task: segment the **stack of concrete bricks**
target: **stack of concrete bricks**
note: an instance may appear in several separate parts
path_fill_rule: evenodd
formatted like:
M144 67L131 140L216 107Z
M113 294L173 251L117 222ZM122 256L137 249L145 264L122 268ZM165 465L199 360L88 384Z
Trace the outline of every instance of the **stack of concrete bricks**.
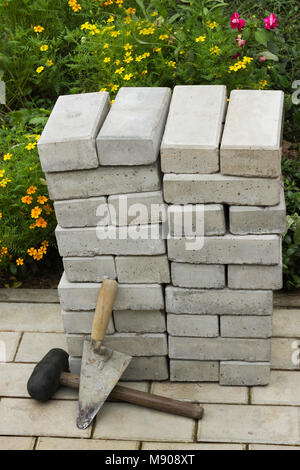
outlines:
M112 319L108 328L105 345L132 355L133 359L123 378L128 380L149 379L163 380L168 378L168 354L163 284L170 282L169 265L166 252L166 242L162 236L162 223L167 216L163 212L151 214L151 204L163 204L162 183L158 156L171 96L169 88L122 88L111 108L108 93L94 93L59 97L40 139L38 148L43 169L46 175L50 196L53 200L58 223L56 234L59 251L63 258L64 272L58 288L72 371L79 371L84 338L90 334L95 306L102 280L106 277L119 280L119 288ZM141 237L127 237L129 230L141 232ZM136 215L139 203L150 210ZM154 240L150 236L150 229L157 229L158 236ZM128 211L124 209L122 204L128 204Z
M223 385L263 385L268 383L270 368L270 339L272 332L273 290L282 287L281 234L285 229L285 207L281 176L281 145L283 102L283 93L279 91L236 90L231 92L228 108L225 86L178 86L174 91L161 148L161 163L164 174L164 199L169 204L170 236L168 243L168 256L171 263L172 284L166 288L167 325L169 336L170 377L173 381L198 381L219 382ZM195 217L198 211L204 214L203 223L178 235L178 224L183 213L183 205L187 205ZM187 243L197 239L203 248L194 248Z

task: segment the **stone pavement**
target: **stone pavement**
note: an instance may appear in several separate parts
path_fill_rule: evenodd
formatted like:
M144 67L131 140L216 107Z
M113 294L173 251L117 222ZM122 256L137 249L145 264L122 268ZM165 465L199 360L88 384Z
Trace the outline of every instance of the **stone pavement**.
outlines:
M60 306L55 291L0 290L0 343L6 346L7 362L0 365L0 449L31 449L46 450L50 449L161 450L282 450L300 449L300 368L292 363L293 342L300 339L300 294L277 294L275 298L272 347L272 368L270 385L263 387L222 387L218 384L196 383L144 382L126 384L133 387L174 398L199 402L204 405L205 414L203 420L198 422L190 419L166 414L123 403L106 403L92 427L84 431L78 430L75 423L77 407L77 392L62 388L48 404L38 404L28 397L26 383L35 363L52 347L66 348L66 341L61 320Z

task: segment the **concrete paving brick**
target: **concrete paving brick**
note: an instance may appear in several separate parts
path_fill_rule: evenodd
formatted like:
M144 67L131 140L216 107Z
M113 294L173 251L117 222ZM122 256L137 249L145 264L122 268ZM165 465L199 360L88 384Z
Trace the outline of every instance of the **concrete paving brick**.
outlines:
M198 441L231 442L235 442L282 444L297 444L300 442L299 429L299 409L294 407L268 406L225 405L206 405L204 419L199 421L198 434Z
M164 298L162 286L158 284L120 284L114 306L114 310L164 310ZM77 311L86 310L90 311L95 309L101 283L69 283L66 279L65 275L63 275L59 284L58 289L62 308L67 311Z
M75 199L56 201L54 205L56 217L59 225L64 228L81 227L85 227L106 226L110 225L110 217L108 209L107 200L105 197L92 197L87 199Z
M21 450L32 450L34 446L35 441L35 437L16 437L6 436L4 437L0 437L0 450L8 450L12 451Z
M270 266L256 265L228 265L228 287L232 289L265 289L278 290L282 288L283 281L282 264Z
M222 337L237 338L270 338L272 335L272 316L253 316L251 315L247 316L228 315L220 317L220 334Z
M193 438L194 422L192 419L177 416L124 403L106 403L100 411L97 417L96 426L94 434L94 438L108 439L133 440L141 440L175 442L192 442Z
M272 338L271 343L271 368L274 369L296 370L300 370L300 340L295 338Z
M175 313L223 315L251 315L254 313L257 315L271 315L273 308L272 300L273 296L272 291L256 291L221 289L208 289L204 290L198 289L187 289L170 286L167 286L165 291L166 293L166 312Z
M132 332L139 333L158 333L166 331L166 326L165 313L161 311L157 310L151 311L140 311L124 310L122 311L114 311L113 315L115 327L117 332L124 333L128 333Z
M286 209L284 191L282 187L281 192L280 202L278 205L271 207L261 207L233 206L229 208L229 214L230 232L237 235L254 234L283 234L286 230Z
M171 271L172 283L174 286L190 288L225 288L225 265L208 265L181 263L171 262Z
M296 337L300 338L300 309L274 309L273 316L273 337L279 337L290 338Z
M167 330L170 335L177 336L200 337L215 337L219 336L219 317L216 315L203 315L167 314Z
M161 256L117 256L115 261L118 280L121 283L170 283L170 271L168 258L165 254Z
M63 327L61 319L59 305L43 303L1 303L0 308L1 313L0 316L0 330L5 331L29 331L52 332L63 332ZM40 302L43 300L41 297Z
M63 319L64 329L66 333L81 334L91 334L92 327L95 311L66 311L62 310L61 314ZM113 319L111 318L108 325L106 333L108 335L113 334L115 331L114 326Z
M156 191L161 189L160 171L157 163L145 166L123 167L98 167L97 169L65 172L47 173L46 176L50 198L54 200L63 200L104 196L116 194L122 194L132 192Z
M300 406L300 398L299 394L300 380L300 371L271 371L270 380L268 387L260 388L262 387L253 387L251 390L251 404L287 405L290 406Z
M162 171L166 173L214 173L219 171L219 147L222 130L222 124L224 117L226 106L226 87L222 85L217 86L203 85L196 86L176 86L174 89L166 126L161 148L161 157Z
M168 211L169 229L170 235L183 236L190 236L199 235L201 236L224 235L226 231L224 208L221 204L190 204L185 206L179 205L172 205L168 206Z
M15 332L1 332L0 330L0 362L12 362L14 359L19 343L21 337L21 333Z
M280 178L269 179L263 178L242 178L234 176L225 176L218 173L210 175L188 174L165 174L163 183L164 191L164 198L167 203L178 204L217 203L235 205L264 206L273 206L279 204L280 200L281 184Z
M163 333L154 334L150 333L139 334L133 333L114 333L116 334L106 336L104 340L103 345L114 350L116 350L132 356L162 356L167 354L167 336ZM83 340L89 338L84 335L67 334L68 353L72 356L82 356Z
M151 392L160 395L175 399L187 401L203 403L236 404L248 404L248 389L245 387L223 387L216 383L181 383L159 382L154 382L151 388ZM185 363L186 362L188 368L191 362L199 363L199 361L179 361Z
M264 362L254 362L256 363L233 361L220 361L220 385L224 385L239 386L243 385L248 386L260 386L269 384L270 374L270 363Z
M203 451L233 451L235 450L240 451L245 450L245 446L241 444L229 444L213 443L209 444L203 443L204 444L198 443L168 443L148 442L144 442L142 446L142 450L154 451L159 450L186 450L190 451L194 450Z
M300 450L300 447L298 446L292 446L288 445L284 446L276 445L272 445L254 444L250 444L249 447L249 451L283 451Z
M71 228L65 229L58 226L55 231L59 252L61 256L66 257L93 256L98 255L158 255L166 253L166 245L165 241L162 237L161 225L154 225L150 225L123 227L117 227L113 226L105 227L101 227Z
M116 279L116 272L114 258L113 256L95 256L93 257L64 257L63 260L64 269L66 274L67 279L71 282L102 282L104 278Z
M272 178L281 174L281 155L283 116L284 92L277 90L233 90L230 95L230 99L222 139L220 153L221 173L227 175L252 176L267 177Z
M120 195L109 196L108 200L110 215L112 221L112 225L122 226L133 225L140 225L154 223L160 223L167 220L167 208L164 202L162 191L151 191L153 192L136 193Z
M76 437L89 437L91 433L91 428L84 430L79 430L76 425L76 418L78 405L76 401L71 401L51 400L46 403L40 403L34 400L17 398L3 398L0 402L0 435L39 436Z
M101 165L145 165L156 161L158 157L162 136L169 107L171 96L171 92L169 88L159 87L122 87L119 91L113 105L99 134L96 141L99 158Z
M194 360L190 361L182 360L170 360L170 380L174 382L218 382L219 380L219 363L215 361L198 361Z
M126 441L94 439L90 439L54 438L49 438L45 437L43 438L39 438L36 450L41 451L45 450L52 451L57 451L62 450L71 451L78 450L82 451L101 450L113 451L116 450L138 450L139 441Z
M100 93L88 93L82 94L61 96L58 98L41 136L38 143L38 149L43 171L48 172L63 171L80 169L95 168L99 165L96 148L95 139L110 108L110 100L108 92Z
M176 261L182 262L212 264L237 264L276 265L280 263L281 251L281 238L277 235L249 235L239 236L228 234L223 237L194 237L192 240L186 237L181 238L171 237L167 241L169 259Z
M187 339L186 337L179 337L169 336L169 355L171 359L188 359L204 361L214 361L216 360L231 361L266 362L270 360L270 341L262 339L242 339L220 338L199 338L191 337Z
M67 344L65 334L49 333L33 333L25 332L22 338L18 351L16 358L16 362L20 362L35 363L39 362L50 349L55 348L61 348L66 350Z

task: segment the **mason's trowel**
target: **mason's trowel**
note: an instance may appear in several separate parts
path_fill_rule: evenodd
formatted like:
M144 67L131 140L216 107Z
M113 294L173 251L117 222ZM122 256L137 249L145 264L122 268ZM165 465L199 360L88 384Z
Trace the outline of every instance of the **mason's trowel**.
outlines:
M105 279L102 283L97 302L92 329L91 340L84 340L80 380L79 401L79 407L77 421L77 427L80 429L86 429L90 424L104 403L124 372L131 360L131 356L115 351L101 345L102 344L111 315L118 287L117 281Z

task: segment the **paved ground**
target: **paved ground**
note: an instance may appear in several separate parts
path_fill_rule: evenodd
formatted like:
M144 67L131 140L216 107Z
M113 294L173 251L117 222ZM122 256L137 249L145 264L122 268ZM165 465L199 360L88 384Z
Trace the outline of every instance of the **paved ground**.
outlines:
M0 365L0 449L105 449L109 450L126 449L166 450L171 449L217 449L252 450L269 449L300 450L300 368L292 364L293 342L300 338L300 295L276 296L272 347L272 363L271 384L266 387L221 387L215 384L187 383L183 384L166 382L156 383L143 382L129 385L141 389L184 400L197 401L204 405L205 415L201 422L149 410L123 403L106 403L93 426L85 431L79 431L75 425L77 392L65 389L60 390L52 401L46 404L39 404L27 397L26 382L35 364L52 347L66 348L59 308L55 291L30 292L21 290L10 293L0 289L0 340L6 344L7 362Z

